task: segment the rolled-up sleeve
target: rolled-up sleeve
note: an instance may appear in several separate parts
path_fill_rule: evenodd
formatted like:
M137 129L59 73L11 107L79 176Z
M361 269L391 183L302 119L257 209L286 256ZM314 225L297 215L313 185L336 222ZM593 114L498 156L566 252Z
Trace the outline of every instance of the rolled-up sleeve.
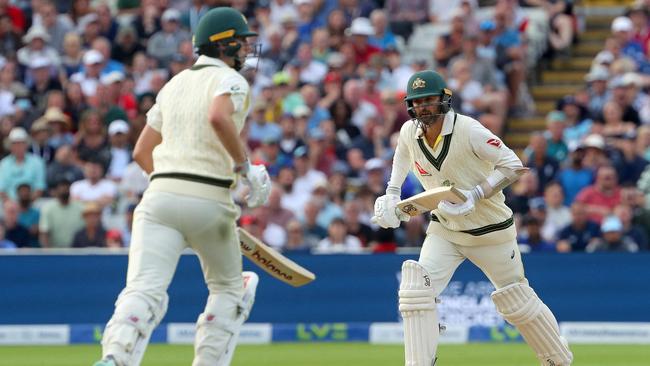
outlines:
M243 108L249 88L247 81L239 74L234 74L224 78L215 91L213 95L214 97L225 94L229 94L233 104L235 112L240 112Z

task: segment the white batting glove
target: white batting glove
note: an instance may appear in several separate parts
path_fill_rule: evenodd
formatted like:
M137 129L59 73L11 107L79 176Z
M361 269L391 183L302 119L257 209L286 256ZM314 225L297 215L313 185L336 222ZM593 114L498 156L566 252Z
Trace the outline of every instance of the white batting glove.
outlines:
M246 197L247 205L252 208L261 206L267 202L271 189L271 182L267 171L264 165L250 165L249 168L242 173L243 182L249 187L250 192Z
M438 210L445 215L450 216L465 216L469 215L475 211L475 205L480 199L484 198L484 194L482 189L479 185L470 190L459 189L460 192L464 194L467 199L465 202L456 204L445 200L441 201L438 205Z
M380 197L375 201L374 210L374 215L371 219L372 222L383 228L396 228L400 226L401 221L410 221L410 216L403 212L397 209L397 204L400 200L399 195L389 194Z

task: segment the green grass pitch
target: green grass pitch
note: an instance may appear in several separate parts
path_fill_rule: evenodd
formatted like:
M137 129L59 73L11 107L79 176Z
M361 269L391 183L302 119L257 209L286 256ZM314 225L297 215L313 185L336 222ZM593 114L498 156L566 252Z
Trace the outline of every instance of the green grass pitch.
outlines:
M392 346L371 345L363 343L336 343L304 344L287 343L259 346L238 346L232 366L403 366L401 346ZM467 344L465 345L442 345L439 349L439 365L444 366L535 366L539 365L529 348L523 344ZM0 346L0 366L90 366L99 356L101 351L99 345L76 345L74 346ZM571 345L575 358L574 366L650 366L650 347L646 345ZM149 347L142 366L190 366L193 353L192 346L160 345L153 344Z

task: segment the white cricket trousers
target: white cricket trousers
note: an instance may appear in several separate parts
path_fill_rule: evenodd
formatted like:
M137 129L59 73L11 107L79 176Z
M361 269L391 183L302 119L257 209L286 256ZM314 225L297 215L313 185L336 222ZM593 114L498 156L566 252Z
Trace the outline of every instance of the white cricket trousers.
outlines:
M457 268L466 258L479 267L497 289L516 283L528 283L525 278L523 264L516 240L509 241L495 245L473 246L464 246L455 244L430 232L426 237L419 258L419 263L429 272L436 298L446 287Z

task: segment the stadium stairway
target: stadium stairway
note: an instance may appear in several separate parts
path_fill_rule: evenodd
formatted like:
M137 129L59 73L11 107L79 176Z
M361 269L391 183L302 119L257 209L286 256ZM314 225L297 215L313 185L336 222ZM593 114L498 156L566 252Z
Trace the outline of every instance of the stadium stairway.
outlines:
M582 2L584 8L578 8L578 13L586 14L585 19L584 30L578 42L572 46L569 52L569 57L561 57L554 60L549 65L543 66L536 81L531 86L531 93L536 105L536 113L532 116L521 118L510 118L507 123L507 131L504 139L507 145L517 152L519 157L527 145L532 132L545 129L545 115L554 109L557 101L566 95L574 93L583 88L585 84L584 77L589 71L592 61L596 54L604 48L604 43L610 32L610 26L613 19L624 12L625 6L630 5L633 1L623 0L587 0Z

